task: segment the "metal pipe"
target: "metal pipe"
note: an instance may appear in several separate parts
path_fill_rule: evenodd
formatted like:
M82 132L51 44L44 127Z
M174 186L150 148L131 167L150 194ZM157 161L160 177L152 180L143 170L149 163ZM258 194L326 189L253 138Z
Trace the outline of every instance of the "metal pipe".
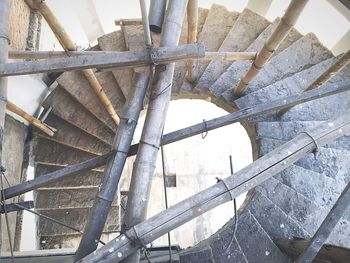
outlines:
M153 32L157 33L161 33L164 19L166 6L167 2L166 0L152 0L150 1L149 18L150 30Z
M350 132L350 113L344 115L324 123L305 133L301 133L293 139L263 156L251 164L242 169L232 176L227 177L216 184L190 197L162 212L138 224L131 229L107 243L105 246L92 253L80 262L87 263L97 262L102 263L119 262L136 251L136 250L145 245L194 218L216 207L237 197L241 194L255 187L288 167L314 150Z
M152 45L152 41L151 36L149 23L147 11L145 0L140 0L140 5L142 17L142 22L144 31L145 43L147 47L151 47Z
M153 85L145 121L141 137L141 142L136 159L134 163L126 211L122 230L133 226L144 220L146 215L150 189L159 147L161 142L162 132L164 126L167 110L170 102L171 94L171 89L173 78L175 63L165 65L165 70L158 66L156 69L159 73L157 82ZM187 4L187 0L178 0L174 1L170 1L168 7L164 23L160 42L160 46L172 47L177 46L180 38L181 31L181 27L185 13ZM124 261L134 263L139 261L139 251Z
M345 92L350 90L350 81L339 84L335 84L319 89L306 92L302 94L294 95L290 97L284 98L259 105L253 108L243 109L239 111L231 113L227 115L194 125L166 134L162 138L161 145L165 145L200 134L203 132L215 129L250 118L258 116L270 112L274 112L279 109L328 96ZM67 176L72 176L80 172L95 168L105 164L109 158L114 154L111 151L110 153L91 159L82 163L76 164L47 174L26 182L4 189L6 199L8 199L27 192L38 188L59 180ZM139 146L139 144L135 144L130 147L128 156L132 156L136 154Z
M105 170L105 174L98 192L86 226L84 232L85 233L82 238L75 256L75 261L77 261L94 251L97 247L100 238L118 186L119 181L121 176L131 143L145 96L149 81L149 77L135 72L133 81L134 87L134 91L130 97L124 109L123 115L114 140L113 149L116 152L114 157L109 161Z
M315 234L312 238L310 243L304 252L297 258L296 263L311 263L321 249L323 245L326 241L332 232L339 221L348 209L350 206L350 183L349 181L344 190L328 214Z
M190 44L195 43L197 42L198 12L198 0L190 0L188 1L187 10L187 16L188 30L187 43ZM191 60L187 62L187 80L192 83L196 79L194 66L194 61Z

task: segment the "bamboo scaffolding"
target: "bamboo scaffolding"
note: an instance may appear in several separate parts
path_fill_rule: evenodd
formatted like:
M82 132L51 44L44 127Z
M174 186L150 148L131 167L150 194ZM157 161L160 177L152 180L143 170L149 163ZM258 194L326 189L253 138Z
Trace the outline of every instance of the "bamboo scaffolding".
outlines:
M306 249L298 258L295 262L298 263L313 262L313 260L321 249L323 245L326 241L342 217L346 212L350 206L350 181L347 185L340 196L330 211L315 234L312 238L310 243Z
M323 73L309 86L303 92L315 89L321 86L325 83L332 78L343 69L350 63L350 49L345 53L332 65ZM281 116L291 109L293 107L289 107L282 110L280 110L276 115Z
M157 82L153 85L146 117L141 137L141 142L136 159L134 163L127 204L122 231L139 223L145 219L152 177L154 172L156 159L158 152L167 111L171 96L171 88L173 79L175 63L166 64L165 69L155 68L159 73ZM187 0L178 0L168 2L168 7L164 21L160 43L161 47L167 46L168 47L177 46L180 38L182 24L187 4ZM139 250L124 262L139 262Z
M163 24L166 6L167 0L151 0L150 3L149 16L149 20L150 30L153 32L157 33L161 33Z
M224 203L232 200L241 194L252 189L291 165L311 152L320 147L350 132L350 114L346 114L334 120L326 122L307 132L300 133L293 139L265 155L236 173L224 179L218 183L188 198L166 210L136 225L124 233L109 242L103 247L92 253L80 261L86 263L97 262L101 263L114 262L119 262L136 251L136 250L145 245L194 218Z
M99 57L103 55L105 60L107 60L104 64L101 60L102 66L113 59L113 63L118 63L113 58L120 55L123 57L129 54L135 54L135 56L140 56L146 52L146 50L143 51L128 53L128 51L123 52L111 51L75 51L71 52L59 51L9 51L9 58L12 59L37 60L47 59L68 58L84 57L84 59L90 59L86 56L91 56L91 60ZM190 59L203 60L235 61L240 60L254 60L257 54L256 52L208 52L207 50L203 56L202 51L193 54L189 53L183 54L182 56L174 58L170 58L170 54L163 54L163 51L174 50L174 55L181 52L180 50L186 47L191 47L190 49L194 48L196 45L200 50L202 47L200 43L199 44L185 45L173 48L164 47L162 48L154 48L153 51L155 53L161 53L160 57L169 56L168 61L157 61L158 58L153 56L152 60L148 59L149 60L141 63L147 63L149 64L155 62L156 64L160 64L168 62L174 62L180 60ZM125 65L131 67L138 67L142 65L134 64L136 65ZM143 67L146 64L142 64ZM113 66L114 68L117 64ZM108 67L113 67L109 65ZM97 68L101 69L101 67Z
M285 38L288 34L295 24L298 18L308 1L309 0L292 0L287 9L284 15L281 19L276 28L272 34L268 39L262 49L261 49L252 65L244 77L240 80L239 84L235 87L234 92L234 96L238 97L242 94L249 83L259 72L269 60L272 56L275 51Z
M23 110L11 102L7 101L6 106L7 109L12 112L18 115L27 121L31 124L36 127L42 131L46 134L52 137L55 134L53 130L49 127Z
M187 14L188 30L187 43L189 44L196 43L197 41L197 36L198 16L198 0L190 0L188 1L187 10ZM187 62L187 79L189 82L193 82L196 78L194 70L194 61L191 60Z
M252 108L243 109L239 111L201 123L196 124L167 134L163 135L161 143L162 146L178 141L209 131L234 123L250 118L262 115L291 105L295 105L328 96L345 92L350 90L350 81L339 84L334 84L318 89L306 92L302 94L295 95L256 106ZM97 157L91 159L82 163L76 164L47 174L26 182L4 189L4 193L5 199L9 199L35 189L45 186L50 183L57 181L68 176L73 176L80 172L99 167L104 164L115 153L111 152L110 153ZM135 144L130 147L130 149L127 156L132 156L136 154L139 146L139 144Z
M45 2L41 0L26 0L27 4L34 9L38 10L40 12L47 22L65 51L77 51L77 47L74 42L67 33L52 12ZM89 82L91 87L95 92L99 98L102 104L105 108L111 117L115 124L119 124L120 120L112 104L101 86L98 81L94 73L91 69L86 69L82 71Z
M193 57L204 57L205 55L204 46L200 44L193 44L174 47L163 47L145 50L136 52L132 51L118 52L103 54L98 54L65 58L50 59L46 60L30 61L16 62L0 65L0 76L10 76L48 72L68 70L74 70L90 68L113 68L140 67L153 64L164 64L175 61L187 59ZM86 75L90 75L90 73L86 73Z
M134 76L133 85L135 89L133 93L127 101L119 127L113 143L113 149L115 153L114 157L110 159L105 170L105 174L98 192L86 226L75 257L75 261L79 260L95 250L96 250L108 215L115 195L128 153L143 103L148 85L149 81L149 77L143 74L135 73Z
M138 18L133 18L135 19L118 19L114 21L115 25L120 26L127 26L142 25L142 20Z

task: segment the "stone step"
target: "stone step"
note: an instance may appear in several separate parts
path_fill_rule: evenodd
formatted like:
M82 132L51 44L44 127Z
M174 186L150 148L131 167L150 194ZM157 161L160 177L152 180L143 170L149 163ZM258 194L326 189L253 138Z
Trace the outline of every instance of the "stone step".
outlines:
M349 110L350 106L350 91L337 94L312 101L297 105L284 114L281 118L282 121L288 121L292 120L297 121L324 120L328 120L334 118L343 114L347 114ZM330 80L326 83L330 84L350 80L350 64Z
M231 90L233 93L233 88L237 86L240 80L248 70L253 62L251 61L237 61L232 63L230 67L211 85L210 90L214 96L218 97L227 90ZM257 52L262 49L264 45L267 40L275 30L280 20L278 17L274 22L267 27L255 40L246 50L248 52ZM303 36L293 28L290 32L282 42L272 56L275 56L288 47Z
M45 249L51 249L72 248L77 248L80 242L81 236L82 235L78 233L76 234L59 235L53 236L46 236L42 235L39 237L40 249L44 250ZM105 233L101 235L101 240L105 242L105 243L109 241L109 239L110 233Z
M73 187L67 188L63 187L55 188L40 188L36 190L35 207L38 210L45 210L68 209L83 208L92 207L97 193L100 186L92 186L88 187L84 186L79 186L77 187ZM114 198L113 204L117 205L117 198Z
M44 138L39 137L35 139L37 144L34 150L35 162L47 163L61 165L70 165L82 162L92 158L96 157L97 155L84 151L51 141Z
M293 189L282 183L278 180L271 177L270 179L256 187L256 190L261 193L268 198L277 206L282 210L290 217L294 220L298 222L304 229L304 230L312 236L317 230L322 221L326 216L328 211L297 192Z
M211 263L216 263L213 258L213 253L210 247L201 250L192 252L191 250L189 251L186 250L184 253L182 253L179 255L181 263L192 263L196 262Z
M300 71L293 75L282 79L275 82L263 88L257 90L242 97L238 98L234 101L237 107L240 109L253 106L262 103L264 103L292 95L297 94L303 91L317 79L327 68L333 64L337 60L334 58L330 58L308 68L304 70Z
M217 51L220 47L229 32L240 14L237 12L231 12L227 10L224 6L213 4L210 9L207 16L202 29L198 36L198 43L204 44L206 51ZM198 61L195 65L195 73L198 80L205 70L209 63L209 61ZM184 85L180 88L179 93L187 93L192 90L187 88L193 86L185 81ZM215 32L215 37L213 37L213 32Z
M101 36L98 40L99 47L104 51L125 51L127 50L124 38L123 31L119 30L108 34ZM132 83L133 69L129 68L121 68L117 69L113 69L111 70L114 77L125 98L129 97L130 89Z
M271 263L284 262L288 262L288 258L284 255L274 243L266 232L253 215L249 210L245 210L239 217L237 228L236 238L248 262L257 262L262 263L267 262Z
M344 219L349 216L350 212L350 208L344 213L346 214L337 224L327 240L326 243L329 244L346 248L350 248L350 223L349 219Z
M86 108L90 112L110 129L114 132L116 131L116 125L113 121L109 114L100 100L96 93L92 88L84 75L81 71L71 71L63 73L56 81L62 87L68 92ZM95 75L103 90L109 98L117 112L120 114L121 107L124 105L124 97L120 90L117 91L119 88L111 72L102 72L95 74ZM119 92L120 99L114 93Z
M291 121L287 122L258 122L256 125L257 138L268 138L282 140L286 141L290 140L296 136L301 132L309 130L321 124L324 121ZM333 148L338 149L350 149L350 135L346 135L324 146L325 147Z
M313 33L309 33L300 39L271 59L254 79L248 85L244 94L249 94L285 78L319 63L322 61L332 57L332 53L328 49L324 47ZM228 91L222 94L226 100L231 101L233 97L232 92Z
M78 208L74 209L68 209L46 210L41 210L40 213L50 217L68 225L77 229L83 231L88 220L91 209L89 208ZM68 228L48 220L44 218L40 218L38 224L38 236L48 236L67 235L77 233L77 232ZM109 214L104 228L104 232L114 232L118 231L119 225L119 207L113 206Z
M259 15L253 12L246 8L239 16L229 32L226 37L219 49L219 51L226 51L237 52L246 50L249 46L265 29L270 23L266 19ZM194 89L199 92L208 91L210 87L220 76L233 62L221 61L213 61L209 63Z
M350 176L349 169L350 164L348 161L350 157L350 153L348 150L328 148L324 147L320 147L316 155L312 153L308 154L304 157L296 162L295 164L307 169L314 171L324 176L330 177L336 180L340 187L344 187L346 183L350 180ZM285 141L274 139L265 138L259 139L259 144L260 156L264 155L269 152L281 145L285 143Z
M46 185L44 186L48 188L61 187L84 187L99 186L104 175L103 171L97 170L88 170L90 171L81 172L77 174L68 176L55 182ZM41 163L37 163L35 167L35 177L39 177L58 170L62 169L62 166L46 165Z
M107 143L112 144L114 136L114 132L109 129L94 116L89 112L76 100L66 91L60 86L58 86L52 91L42 104L42 106L46 109L52 108L51 112L68 122L77 127Z
M310 238L310 234L306 232L300 224L296 221L290 217L282 210L263 194L257 191L253 191L248 194L249 201L246 207L254 216L259 223L264 229L271 238L276 239L289 239L295 237Z
M111 150L111 145L109 145L88 133L67 122L56 115L52 113L50 113L45 120L45 123L52 127L53 127L57 130L53 137L49 137L45 134L37 129L35 133L37 137L38 136L44 136L44 137L58 142L78 149L96 154L101 154L106 153Z

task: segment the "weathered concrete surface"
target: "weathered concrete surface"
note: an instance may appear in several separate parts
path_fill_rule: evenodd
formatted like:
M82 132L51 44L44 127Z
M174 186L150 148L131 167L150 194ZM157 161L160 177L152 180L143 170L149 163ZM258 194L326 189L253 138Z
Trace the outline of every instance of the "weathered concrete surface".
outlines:
M11 185L17 184L25 180L25 178L22 178L22 166L26 135L27 135L27 129L25 125L13 119L12 117L6 116L5 123L4 133L3 148L3 165L6 169L5 174L9 181ZM9 242L7 234L5 220L4 215L1 215L1 237L3 241L1 251L9 251ZM10 224L10 228L12 240L12 244L14 244L15 233L17 217L17 212L13 212L8 215ZM17 197L7 201L7 203L19 201ZM6 181L3 179L4 187L7 187Z

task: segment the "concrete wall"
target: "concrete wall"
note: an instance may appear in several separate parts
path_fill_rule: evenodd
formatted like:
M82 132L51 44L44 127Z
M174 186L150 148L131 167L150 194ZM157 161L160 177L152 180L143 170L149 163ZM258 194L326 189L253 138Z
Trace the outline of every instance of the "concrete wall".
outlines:
M5 174L11 185L14 185L25 180L22 175L22 171L23 155L25 147L25 141L27 134L27 127L21 123L9 116L6 116L4 133L3 150L3 165L6 169ZM7 231L6 229L5 216L1 214L1 230L2 246L1 251L9 251L9 241ZM8 214L9 219L12 244L14 244L15 235L16 231L16 223L21 217L17 218L17 212L12 212ZM19 198L14 198L6 202L8 203L17 202ZM4 180L4 187L8 186Z

